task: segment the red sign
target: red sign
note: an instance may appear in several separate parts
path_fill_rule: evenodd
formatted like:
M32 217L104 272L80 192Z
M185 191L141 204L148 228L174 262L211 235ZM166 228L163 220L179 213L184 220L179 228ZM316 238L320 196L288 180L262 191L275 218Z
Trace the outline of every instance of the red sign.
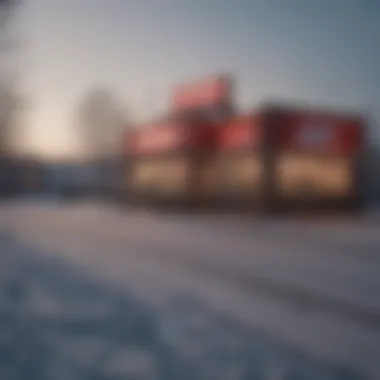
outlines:
M292 112L279 121L278 126L282 130L280 140L280 145L286 149L343 154L349 154L358 150L362 144L363 132L363 126L360 120L352 117L334 116L336 115L317 112Z
M181 147L184 143L184 127L171 122L161 122L148 127L139 129L134 131L134 135L131 141L131 146L130 148L134 153L145 154L175 149Z
M172 105L175 110L182 110L208 107L226 103L230 103L231 99L232 81L230 77L221 75L204 79L191 83L182 84L175 87L172 93Z
M258 124L253 116L244 116L235 119L229 122L223 127L222 126L218 132L218 146L223 149L228 149L241 148L251 146L253 146L258 143L259 137L259 133Z

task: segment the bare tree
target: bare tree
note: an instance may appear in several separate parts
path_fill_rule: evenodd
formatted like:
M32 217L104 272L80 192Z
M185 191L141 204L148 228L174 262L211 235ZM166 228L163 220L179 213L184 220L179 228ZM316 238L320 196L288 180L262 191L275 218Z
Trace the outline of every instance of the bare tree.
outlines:
M86 156L92 159L102 159L120 154L121 140L121 136L125 121L125 116L123 115L122 108L116 98L111 91L99 87L91 90L85 95L79 106L78 113L79 128L82 141L82 145Z
M111 91L101 87L95 87L87 92L80 103L77 111L78 121L78 129L82 142L83 153L97 173L98 182L96 188L103 193L108 193L113 191L115 180L119 175L118 171L119 164L122 154L122 137L123 131L126 125L126 114L116 97Z

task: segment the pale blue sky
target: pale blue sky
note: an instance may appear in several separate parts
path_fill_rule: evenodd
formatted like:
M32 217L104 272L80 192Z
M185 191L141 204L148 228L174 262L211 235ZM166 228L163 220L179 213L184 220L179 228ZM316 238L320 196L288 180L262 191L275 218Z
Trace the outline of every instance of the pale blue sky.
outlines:
M145 118L165 110L170 89L173 84L184 79L226 71L236 74L238 106L248 109L261 101L272 98L289 98L305 102L370 109L380 119L380 44L380 2L373 0L27 0L27 5L22 14L23 31L27 44L27 93L32 96L28 148L51 155L71 153L77 148L72 134L75 106L86 90L97 84L109 86L130 109L134 118Z

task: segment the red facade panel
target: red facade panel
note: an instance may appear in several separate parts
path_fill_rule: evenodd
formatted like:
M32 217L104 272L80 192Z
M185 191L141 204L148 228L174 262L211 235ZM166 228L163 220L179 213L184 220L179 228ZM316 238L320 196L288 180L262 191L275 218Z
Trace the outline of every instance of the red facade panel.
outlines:
M227 150L245 148L250 147L254 148L259 144L260 140L260 131L259 118L255 116L249 115L245 115L233 119L228 122L217 131L217 144L219 149L223 150Z
M147 126L135 129L130 140L129 151L138 154L148 154L180 149L185 143L185 127L172 122L157 122Z
M214 123L195 123L190 126L188 132L188 142L187 146L194 149L201 148L205 148L210 149L214 148L215 144L215 138L217 127Z
M341 116L320 112L292 111L279 117L275 126L276 130L275 133L278 147L282 150L336 154L348 155L357 152L363 144L364 130L363 124L359 118Z
M178 123L170 121L168 122L154 123L146 127L141 127L131 132L127 133L126 138L126 151L132 154L143 155L182 150L187 148L194 149L205 147L211 147L214 142L214 133L215 129L212 124L208 124L196 123L192 124L188 123Z

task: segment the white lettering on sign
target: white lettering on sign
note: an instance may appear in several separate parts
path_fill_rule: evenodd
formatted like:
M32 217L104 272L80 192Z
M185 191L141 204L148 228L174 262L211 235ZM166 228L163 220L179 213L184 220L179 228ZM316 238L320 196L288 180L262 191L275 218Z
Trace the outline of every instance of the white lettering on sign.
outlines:
M212 77L192 83L180 85L174 90L173 95L174 106L178 108L191 108L205 106L214 106L223 100L228 100L230 91L229 78L222 76L224 77Z
M137 150L142 151L161 150L166 149L177 146L179 142L179 132L175 126L172 127L162 128L155 130L143 131L137 140Z
M301 127L298 136L298 144L302 146L319 146L326 145L330 143L333 137L333 129L331 125L325 124L321 124L312 122L305 125Z

